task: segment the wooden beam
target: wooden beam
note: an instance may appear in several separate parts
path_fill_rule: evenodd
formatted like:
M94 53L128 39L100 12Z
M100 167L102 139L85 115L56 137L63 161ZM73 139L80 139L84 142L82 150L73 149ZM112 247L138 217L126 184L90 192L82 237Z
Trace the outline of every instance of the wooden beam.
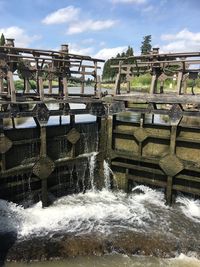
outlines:
M155 94L151 95L146 93L143 94L141 93L137 94L128 94L116 95L112 98L115 100L127 101L135 103L149 103L168 104L178 103L181 104L186 104L191 103L196 104L200 104L200 95L185 95L165 94Z

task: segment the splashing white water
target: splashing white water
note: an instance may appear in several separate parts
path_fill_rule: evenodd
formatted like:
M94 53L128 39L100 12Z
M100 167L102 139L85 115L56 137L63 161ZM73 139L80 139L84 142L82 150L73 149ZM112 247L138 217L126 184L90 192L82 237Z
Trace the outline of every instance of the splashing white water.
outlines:
M91 187L93 191L95 190L94 177L94 173L96 165L96 157L98 153L99 152L93 152L89 157L89 170L91 185Z
M179 197L176 199L176 203L179 203L181 207L182 211L186 216L195 221L200 223L200 200L196 200L183 197Z
M104 184L106 189L109 190L111 187L110 173L110 169L108 164L104 159L103 167L104 165Z
M105 159L104 161L104 184L106 189L109 190L111 187L111 180L110 176L112 175L113 180L114 184L114 186L117 190L118 188L118 186L116 178L114 174L107 161Z
M151 189L146 186L137 186L130 195L122 192L112 192L105 189L101 191L89 191L84 194L69 195L56 200L50 207L43 209L41 202L29 208L25 209L14 204L0 199L0 231L14 231L18 233L18 238L27 238L32 235L38 235L43 236L55 233L65 233L82 234L94 232L102 233L105 235L115 232L124 231L132 231L158 233L157 232L175 234L173 233L171 216L175 215L176 220L177 210L166 206L165 203L164 193ZM188 227L186 234L191 231L191 227L197 222L193 220L191 224L186 226L182 223L179 228L183 227L184 231L180 230L180 232L185 232L185 227ZM180 221L175 221L176 226L180 224ZM190 209L191 205L184 208ZM183 217L178 219L183 221Z

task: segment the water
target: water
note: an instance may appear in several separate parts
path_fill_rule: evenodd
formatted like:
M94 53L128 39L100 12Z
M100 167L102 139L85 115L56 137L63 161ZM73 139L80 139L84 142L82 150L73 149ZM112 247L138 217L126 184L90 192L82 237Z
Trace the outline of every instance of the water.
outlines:
M28 264L18 263L19 264L14 263L10 263L6 264L6 267L24 267L28 266L33 267L52 267L56 266L65 267L200 267L200 261L193 257L188 257L182 254L178 257L174 259L160 259L153 257L139 257L135 256L129 257L126 255L119 255L115 254L113 255L106 255L101 257L95 256L84 257L70 258L65 261L55 261L39 263L37 262Z
M88 157L89 161L89 168L90 180L92 191L94 191L95 190L94 173L96 165L96 157L98 153L99 152L94 152Z
M109 190L109 186L100 191L94 189L88 190L85 194L81 193L62 197L56 200L50 207L43 209L41 201L26 209L13 203L11 203L0 199L0 233L11 232L15 232L18 240L30 242L31 238L40 237L54 239L56 235L61 236L69 235L73 238L78 237L84 238L85 235L89 235L94 241L98 235L106 240L110 240L115 237L125 234L128 242L129 236L134 245L135 240L131 233L135 233L140 234L142 238L146 236L159 238L164 236L164 240L172 240L179 243L180 241L190 243L189 257L184 256L177 251L175 259L166 259L150 257L136 256L131 257L116 254L114 249L112 254L100 257L89 256L74 258L68 257L67 261L60 261L32 263L30 266L86 266L88 267L93 266L99 267L104 266L124 266L128 267L137 266L148 266L152 267L161 266L200 266L198 260L193 256L200 253L198 249L200 237L200 202L191 198L179 197L173 207L165 206L165 200L164 193L142 185L134 188L130 195L120 191L113 192ZM10 263L5 266L29 266L28 264L19 264Z
M165 233L169 236L177 238L187 238L188 235L195 240L200 239L200 202L192 199L182 198L178 198L174 207L169 207L165 205L164 193L151 189L146 186L136 186L131 194L127 194L123 192L112 192L106 189L100 191L92 190L88 191L84 194L80 193L75 195L68 195L56 200L49 208L42 209L41 201L26 209L13 203L11 203L0 199L0 232L6 232L16 231L19 239L29 238L33 235L44 236L62 232L67 233L80 234L84 234L93 232L108 235L115 232L124 231L132 231L150 233ZM8 225L8 218L10 223Z

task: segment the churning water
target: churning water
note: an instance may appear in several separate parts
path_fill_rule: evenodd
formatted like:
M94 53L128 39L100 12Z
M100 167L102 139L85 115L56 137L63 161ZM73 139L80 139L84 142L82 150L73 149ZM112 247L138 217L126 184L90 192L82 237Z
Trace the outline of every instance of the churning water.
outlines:
M16 234L18 240L28 240L34 237L51 237L57 234L62 235L69 234L73 236L79 236L87 234L98 234L109 238L112 234L132 232L136 233L149 234L149 236L163 235L170 239L177 240L194 240L194 246L190 248L192 253L196 252L196 246L200 239L200 201L185 197L181 195L177 197L175 205L172 207L165 205L165 199L164 192L153 189L146 186L136 186L129 195L119 190L113 191L110 190L110 177L111 171L107 162L104 162L105 187L102 191L95 190L94 175L96 152L88 154L88 158L90 167L89 176L90 174L91 189L83 193L65 196L58 199L48 208L42 208L42 203L40 202L26 209L16 204L4 200L0 200L0 233L8 233L12 232ZM170 266L193 267L200 266L200 262L194 258L184 256L177 251L177 258L168 260L164 259L150 257L141 257L135 256L131 257L114 254L101 257L88 256L83 258L69 259L67 262L63 261L40 263L31 263L33 267L45 266L49 267L58 266L74 267L85 266L90 267L94 266L98 267L105 266L115 267L150 266L150 267L163 266ZM19 267L28 266L25 264L16 264L11 263L7 265Z
M113 192L108 189L104 189L101 191L92 190L74 195L69 195L56 200L50 207L43 209L41 202L36 204L31 207L26 209L13 203L2 200L0 200L0 232L7 232L16 231L19 239L27 238L33 235L45 236L53 234L57 232L80 234L95 232L107 235L113 232L126 230L130 231L147 232L165 232L169 235L185 238L188 234L196 239L199 238L200 222L200 201L182 197L178 197L174 207L170 207L165 205L164 193L159 191L153 190L146 186L136 186L130 195L120 191Z

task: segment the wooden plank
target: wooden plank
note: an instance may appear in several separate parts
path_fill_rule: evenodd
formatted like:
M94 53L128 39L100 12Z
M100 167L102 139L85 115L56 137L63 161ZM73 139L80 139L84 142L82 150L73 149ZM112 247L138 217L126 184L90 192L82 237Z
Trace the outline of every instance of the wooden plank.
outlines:
M112 161L112 166L121 167L123 168L135 170L148 172L151 173L161 175L163 175L163 171L158 169L147 167L142 166L133 164L123 163L125 162L115 161L116 160Z
M173 190L179 191L192 194L199 195L200 197L200 189L190 187L179 185L173 185Z
M163 187L165 188L166 186L166 182L161 181L148 178L146 178L138 176L127 174L126 177L128 179L130 179L137 182L142 183L149 185L153 185L156 186Z

